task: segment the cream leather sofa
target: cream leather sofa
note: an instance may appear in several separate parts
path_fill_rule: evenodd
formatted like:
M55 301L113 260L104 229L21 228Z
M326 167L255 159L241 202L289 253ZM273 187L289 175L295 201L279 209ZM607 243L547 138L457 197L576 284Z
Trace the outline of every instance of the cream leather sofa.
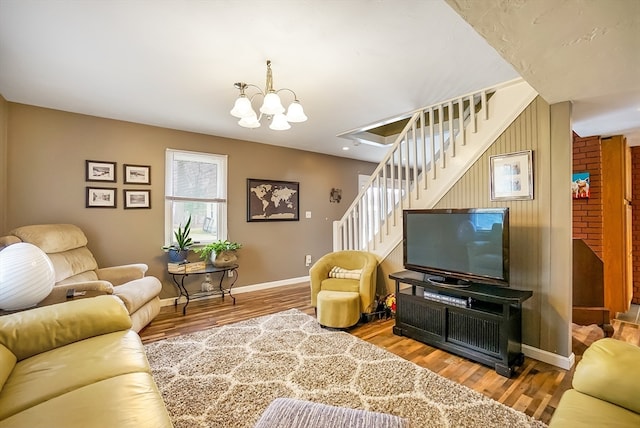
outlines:
M565 427L569 428L592 427L640 427L640 347L613 338L606 338L594 342L585 352L580 362L577 364L572 382L573 389L565 391L551 419L549 428Z
M171 427L172 423L151 373L141 340L131 328L131 320L122 302L114 296L105 295L36 308L0 317L0 428L17 427L76 428L106 427L129 428L158 428Z
M27 242L40 248L48 255L54 267L56 287L74 288L76 291L91 290L103 291L107 294L114 294L123 301L131 317L133 330L139 331L158 315L160 308L159 296L162 286L157 278L144 275L149 267L145 264L132 264L113 267L99 268L93 255L87 247L88 240L81 229L72 224L44 224L19 227L11 231L9 236L0 237L0 247L19 242Z

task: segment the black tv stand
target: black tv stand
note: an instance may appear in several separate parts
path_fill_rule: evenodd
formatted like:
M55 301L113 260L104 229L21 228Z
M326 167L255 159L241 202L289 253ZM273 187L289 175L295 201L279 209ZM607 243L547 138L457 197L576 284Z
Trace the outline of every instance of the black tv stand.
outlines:
M524 361L524 356L521 351L521 304L532 296L532 291L509 288L486 284L472 283L465 287L458 287L431 281L421 273L410 271L403 271L389 275L396 282L396 323L393 329L394 334L409 337L492 367L501 375L509 377L513 374L516 366L521 366Z

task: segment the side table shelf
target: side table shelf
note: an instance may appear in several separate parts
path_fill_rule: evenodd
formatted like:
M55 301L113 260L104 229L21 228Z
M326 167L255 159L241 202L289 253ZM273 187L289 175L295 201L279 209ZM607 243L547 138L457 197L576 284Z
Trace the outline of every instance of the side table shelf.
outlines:
M174 306L177 306L179 299L183 296L187 299L183 309L183 315L186 315L186 310L190 301L214 295L221 295L223 300L226 293L230 296L235 306L235 297L230 293L237 280L238 276L237 270L240 265L234 264L233 265L222 267L215 267L212 265L208 265L203 269L185 273L180 273L168 272L172 275L173 281L179 292L174 302ZM192 275L216 274L220 272L220 277L217 289L210 291L203 291L190 294L184 284L185 277ZM228 275L228 272L233 272L233 280L226 289L223 286L224 278Z
M393 329L394 334L406 336L495 368L497 373L507 377L512 376L515 366L521 366L524 360L524 356L521 351L521 304L532 296L532 291L475 283L463 288L443 286L428 281L424 274L411 271L404 271L389 275L396 282L396 323ZM399 287L405 283L408 287Z

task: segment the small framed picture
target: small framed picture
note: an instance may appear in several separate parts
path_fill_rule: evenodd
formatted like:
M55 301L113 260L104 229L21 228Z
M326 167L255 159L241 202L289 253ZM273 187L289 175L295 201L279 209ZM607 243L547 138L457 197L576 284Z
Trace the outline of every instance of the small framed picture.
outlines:
M114 182L116 182L116 162L97 161L91 160L86 160L86 181Z
M86 187L86 208L117 208L116 195L116 189L114 188Z
M150 166L140 165L124 164L123 168L124 170L124 184L144 184L146 185L151 184L150 177Z
M490 157L490 198L492 201L513 200L529 200L533 199L532 150L493 156Z
M150 190L134 190L124 189L124 209L151 209L150 196Z
M573 199L588 199L590 196L590 172L582 172L580 173L573 173L572 178L571 188L572 194Z

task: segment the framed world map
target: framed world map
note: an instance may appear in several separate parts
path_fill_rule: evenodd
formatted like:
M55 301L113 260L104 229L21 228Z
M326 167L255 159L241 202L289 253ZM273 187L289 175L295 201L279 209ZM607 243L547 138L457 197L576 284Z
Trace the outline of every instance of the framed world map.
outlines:
M247 181L247 222L264 221L299 221L299 183L295 182L248 178Z

